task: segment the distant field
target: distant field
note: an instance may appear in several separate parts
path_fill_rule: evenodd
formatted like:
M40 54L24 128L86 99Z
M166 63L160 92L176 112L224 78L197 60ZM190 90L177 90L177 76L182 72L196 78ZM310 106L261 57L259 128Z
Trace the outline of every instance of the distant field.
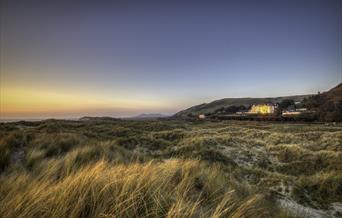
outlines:
M223 121L219 122L199 121L191 122L175 120L149 121L92 119L83 121L61 121L51 120L35 122L0 123L0 217L172 217L342 217L342 126L317 124L290 124L244 121Z

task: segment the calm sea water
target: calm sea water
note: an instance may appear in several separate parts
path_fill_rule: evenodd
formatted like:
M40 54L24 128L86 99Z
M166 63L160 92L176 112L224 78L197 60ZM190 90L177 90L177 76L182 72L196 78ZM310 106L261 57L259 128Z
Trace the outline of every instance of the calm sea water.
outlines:
M77 120L80 118L22 118L8 119L4 119L0 118L0 123L7 123L12 122L27 121L32 122L45 120L49 119L66 120Z

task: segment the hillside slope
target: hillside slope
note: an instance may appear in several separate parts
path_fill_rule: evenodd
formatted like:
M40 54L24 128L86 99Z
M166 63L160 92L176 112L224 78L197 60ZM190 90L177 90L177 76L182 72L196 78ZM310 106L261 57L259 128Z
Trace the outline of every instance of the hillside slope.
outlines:
M310 96L308 95L299 95L295 96L286 96L282 97L266 98L226 98L218 100L208 103L206 103L194 106L179 112L174 115L177 117L182 117L192 115L196 115L200 114L211 113L215 111L217 109L223 107L228 107L234 105L238 106L243 105L247 107L253 104L268 102L270 102L274 103L279 102L285 99L290 99L296 101L294 102L302 101L304 98Z
M332 102L342 101L342 83L339 84L335 87L328 91L321 94L329 101L334 101Z
M342 122L342 83L340 83L340 84L328 91L317 95L312 96L304 100L303 103L304 106L309 109L317 112L318 120L323 121L333 121Z

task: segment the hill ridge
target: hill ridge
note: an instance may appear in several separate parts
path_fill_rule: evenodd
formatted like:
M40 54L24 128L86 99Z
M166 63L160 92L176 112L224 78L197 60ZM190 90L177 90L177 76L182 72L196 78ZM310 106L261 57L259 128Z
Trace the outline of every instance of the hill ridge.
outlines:
M254 104L260 103L269 102L275 103L285 99L295 100L293 101L297 102L301 102L306 98L310 96L314 96L316 94L306 94L304 95L292 95L288 96L270 97L252 97L230 98L224 98L212 101L208 103L204 103L192 106L186 109L182 110L178 112L173 116L178 117L182 117L194 115L196 116L200 114L212 113L217 109L223 107L228 107L233 105L238 106L242 105L247 106ZM338 98L342 95L340 90L342 90L342 83L340 83L328 91L321 93L329 96L335 96L335 98Z

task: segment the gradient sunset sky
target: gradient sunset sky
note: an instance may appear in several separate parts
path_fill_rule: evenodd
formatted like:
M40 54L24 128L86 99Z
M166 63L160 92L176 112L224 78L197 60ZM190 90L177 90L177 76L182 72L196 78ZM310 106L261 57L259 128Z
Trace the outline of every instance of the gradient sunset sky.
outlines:
M127 116L143 113L162 113L171 114L193 105L228 97L259 97L310 94L328 90L342 81L342 1L227 1L230 3L183 3L175 1L167 4L150 3L146 4L120 3L100 3L96 1L79 4L62 1L22 1L10 0L1 2L1 33L0 118L68 118L86 116Z

